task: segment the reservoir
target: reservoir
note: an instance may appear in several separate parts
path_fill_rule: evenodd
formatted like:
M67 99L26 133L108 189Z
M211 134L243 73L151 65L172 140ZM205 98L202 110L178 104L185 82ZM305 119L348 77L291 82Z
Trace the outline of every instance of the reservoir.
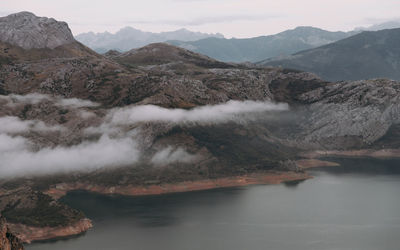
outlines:
M85 212L86 216L92 220L94 227L83 235L69 239L31 244L25 247L29 250L147 250L264 250L268 249L275 250L400 250L400 160L350 159L334 159L343 166L320 169L309 171L315 178L301 182L276 185L259 185L194 192L142 197L108 196L79 191L72 192L61 199L66 203Z

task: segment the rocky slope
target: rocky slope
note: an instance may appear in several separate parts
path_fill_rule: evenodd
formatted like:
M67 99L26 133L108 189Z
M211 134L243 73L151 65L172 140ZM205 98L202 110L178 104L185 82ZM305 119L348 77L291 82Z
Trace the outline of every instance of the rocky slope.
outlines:
M11 233L7 225L6 220L2 217L0 217L0 250L23 250L24 248L20 240Z
M400 80L399 66L400 50L399 44L400 40L400 29L393 29L389 30L384 30L373 32L366 32L320 47L300 52L288 57L270 59L260 62L261 65L278 66L311 72L316 74L327 80L333 81L344 80L359 80L375 78L387 78L396 80Z
M249 183L276 183L286 180L310 178L295 162L316 150L362 150L377 151L383 148L398 149L400 83L388 80L372 80L332 83L324 81L313 74L277 68L265 68L221 62L168 44L154 44L124 53L109 53L106 58L74 41L53 49L23 49L16 43L2 43L7 49L0 50L0 189L0 210L18 232L20 237L26 241L76 234L88 229L91 225L84 215L54 199L71 190L80 189L108 193L135 194L164 193ZM314 166L318 161L311 161L306 164Z

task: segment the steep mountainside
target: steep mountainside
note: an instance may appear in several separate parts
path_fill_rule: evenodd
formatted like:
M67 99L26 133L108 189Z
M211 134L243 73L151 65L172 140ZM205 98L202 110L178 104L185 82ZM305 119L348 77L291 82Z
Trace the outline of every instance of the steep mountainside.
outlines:
M278 66L312 72L327 80L335 81L342 80L357 80L375 78L388 78L396 80L400 80L400 29L392 29L390 30L384 30L373 32L365 32L343 40L317 48L297 53L291 56L280 58L271 59L260 62L261 65Z
M350 36L353 32L346 33L344 32L331 32L316 28L310 27L298 27L292 30L288 30L274 35L243 39L208 38L192 42L174 41L168 41L168 43L200 53L225 62L243 62L248 61L253 62L257 62L267 58L288 55L299 51L316 47L337 41Z
M138 30L131 27L126 27L113 34L108 32L100 33L95 33L91 32L79 34L75 38L82 43L100 53L103 53L109 50L127 51L132 49L141 47L153 43L164 42L170 40L193 41L210 37L223 38L222 34L209 34L197 32L192 32L188 30L184 29L168 32L155 33Z
M309 177L295 162L311 151L324 150L398 150L400 130L400 83L388 80L369 80L333 83L322 80L314 74L278 68L267 68L220 62L205 56L167 44L154 44L124 53L109 52L106 57L99 55L75 41L55 48L24 49L15 42L2 44L0 54L0 210L20 238L26 242L81 233L91 227L90 221L79 212L55 200L70 190L83 189L102 193L139 195L200 189L248 183L271 183ZM35 17L34 22L47 19Z

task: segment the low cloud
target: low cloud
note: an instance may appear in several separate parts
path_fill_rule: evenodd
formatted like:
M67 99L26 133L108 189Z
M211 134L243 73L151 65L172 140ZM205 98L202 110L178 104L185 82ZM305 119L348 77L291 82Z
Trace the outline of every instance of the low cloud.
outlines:
M164 108L152 105L144 105L113 109L106 116L102 124L97 127L87 128L85 132L99 134L99 140L84 141L76 145L68 147L64 146L38 148L33 141L22 136L30 132L55 131L68 129L60 126L49 126L41 121L31 120L22 120L17 117L10 116L0 117L0 176L4 178L61 173L73 171L91 171L106 167L108 168L134 165L141 160L142 152L139 146L146 134L141 132L140 123L164 123L189 126L194 125L199 126L209 124L219 124L227 122L238 122L245 121L262 116L262 112L288 110L288 104L276 104L269 102L243 101L230 101L222 104L203 106L189 110ZM196 161L198 156L187 152L184 148L171 145L155 153L150 159L150 163L156 166L178 163L190 163ZM70 99L62 104L78 107L82 105L91 105L91 103L83 103L78 99ZM18 100L31 103L40 100L42 96L17 97ZM82 117L90 117L93 113L82 113Z
M130 138L114 139L107 136L102 136L98 141L90 142L86 141L74 146L68 147L43 148L38 151L33 151L31 147L32 143L23 137L13 137L4 134L0 134L0 175L2 178L13 177L19 177L29 175L37 175L61 173L73 171L90 171L105 167L119 167L134 164L139 158L139 153L135 141Z
M50 98L50 96L42 94L36 93L31 93L33 94L21 95L12 94L5 96L0 95L0 99L6 100L9 103L6 105L10 106L13 106L20 103L27 104L36 104L41 102L45 100L49 100Z
M58 106L69 107L75 108L90 107L94 107L99 106L99 104L88 100L84 100L76 98L59 98L56 103L57 103Z
M239 120L241 115L252 113L256 113L270 111L284 111L289 109L288 104L276 104L269 102L243 101L230 101L226 103L215 105L208 105L192 109L193 110L175 109L168 109L153 105L146 105L136 106L115 110L109 116L111 124L120 125L126 125L144 122L159 122L182 123L188 123L207 124L211 123L216 124Z
M53 126L49 126L44 123L45 122L34 120L21 120L20 118L12 116L6 116L4 117L0 117L0 133L15 134L26 133L31 131L38 132L64 131L66 129L65 128L59 125Z
M188 163L192 162L196 160L197 156L189 153L184 150L184 149L180 147L175 149L171 146L170 146L158 152L152 157L151 162L152 163L156 165L168 165L172 163Z
M85 100L76 98L64 98L60 96L52 96L44 94L34 93L24 95L20 95L12 94L4 96L5 95L0 95L0 99L7 101L7 106L14 106L20 104L30 104L34 105L44 101L53 101L56 106L63 107L79 108L86 107L95 107L100 105L89 100Z

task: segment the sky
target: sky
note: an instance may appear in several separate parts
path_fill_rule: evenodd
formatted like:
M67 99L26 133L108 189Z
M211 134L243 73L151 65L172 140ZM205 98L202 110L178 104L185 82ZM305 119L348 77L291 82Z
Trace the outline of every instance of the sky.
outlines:
M247 0L126 0L40 0L0 0L0 17L20 11L30 11L39 16L45 16L68 22L74 35L88 31L101 32L108 31L113 33L123 27L129 26L146 31L158 32L175 30L181 28L208 33L221 33L229 38L233 37L242 38L273 34L299 26L313 26L332 31L348 31L358 27L363 27L387 21L400 19L400 0Z

